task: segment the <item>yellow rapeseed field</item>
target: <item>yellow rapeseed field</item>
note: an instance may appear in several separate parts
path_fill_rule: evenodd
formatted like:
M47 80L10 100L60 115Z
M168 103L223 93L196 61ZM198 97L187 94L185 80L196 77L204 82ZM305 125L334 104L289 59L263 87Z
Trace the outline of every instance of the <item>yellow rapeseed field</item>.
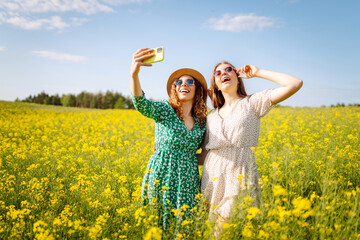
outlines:
M223 224L219 230L209 218L200 193L197 197L198 206L191 210L193 214L191 218L183 219L171 225L174 230L164 233L160 227L154 208L142 207L140 203L142 178L152 152L154 137L154 123L134 110L96 110L43 106L24 103L0 102L0 239L162 239L215 239L214 233L224 239L360 239L360 107L314 108L294 108L280 107L273 110L262 120L259 144L255 151L261 180L262 202L260 209L253 207L251 196L240 195L230 221ZM182 209L173 209L174 213L181 216ZM244 177L239 175L239 182Z

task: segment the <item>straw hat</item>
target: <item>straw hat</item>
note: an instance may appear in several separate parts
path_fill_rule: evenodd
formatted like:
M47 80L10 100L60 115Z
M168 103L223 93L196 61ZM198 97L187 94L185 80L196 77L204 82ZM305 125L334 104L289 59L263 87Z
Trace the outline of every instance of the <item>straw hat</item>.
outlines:
M205 79L203 75L197 71L193 69L189 68L181 68L183 69L179 69L173 72L170 76L167 83L167 91L169 96L170 96L171 90L171 86L174 82L176 80L182 76L184 75L188 75L191 76L195 79L202 85L204 89L205 97L207 96L207 84Z

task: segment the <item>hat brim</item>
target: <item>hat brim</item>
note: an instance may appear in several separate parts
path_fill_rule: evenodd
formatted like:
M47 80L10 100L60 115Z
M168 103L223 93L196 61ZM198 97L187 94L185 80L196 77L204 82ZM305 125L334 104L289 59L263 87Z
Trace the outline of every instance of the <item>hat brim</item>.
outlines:
M181 68L183 69L179 69L173 72L170 76L167 83L167 92L170 97L171 89L171 87L174 81L180 78L181 76L186 75L192 76L194 78L203 86L205 94L207 93L207 84L205 79L203 75L199 72L193 69L189 68Z

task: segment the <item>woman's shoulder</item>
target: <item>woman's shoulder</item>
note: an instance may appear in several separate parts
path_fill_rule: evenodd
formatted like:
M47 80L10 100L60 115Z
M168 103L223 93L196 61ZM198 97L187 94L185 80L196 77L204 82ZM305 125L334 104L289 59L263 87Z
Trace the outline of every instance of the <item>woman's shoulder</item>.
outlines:
M255 92L244 97L243 100L245 100L245 102L250 103L258 101L260 101L265 98L269 96L270 96L272 89L266 89L261 91Z
M262 97L260 96L269 95L272 91L274 89L264 89L266 90L259 91L246 96L246 97L251 98Z
M156 111L167 110L171 107L169 103L166 99L155 100L151 98L146 97L145 93L143 92L144 93L140 96L132 96L132 99L135 106L152 106L154 107Z
M271 110L274 106L271 101L271 94L273 90L274 89L265 89L265 90L258 92L252 93L254 94L249 95L248 100L249 105L251 109L255 112L258 117L261 117L265 115Z
M167 102L169 101L165 99L161 99L159 100L153 100L154 104L157 109L158 110L163 111L167 111L167 112L171 110L172 110L172 108L169 102Z

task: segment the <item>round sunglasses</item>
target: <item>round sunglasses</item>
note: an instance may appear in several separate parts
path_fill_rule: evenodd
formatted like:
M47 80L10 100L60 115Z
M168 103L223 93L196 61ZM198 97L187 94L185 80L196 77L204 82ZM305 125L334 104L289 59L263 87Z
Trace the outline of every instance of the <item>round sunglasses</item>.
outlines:
M175 80L174 84L177 86L181 86L182 85L184 81L182 79L179 79ZM194 84L194 79L187 79L185 82L186 85L190 86Z
M222 71L220 70L218 70L213 73L213 74L215 77L219 77L221 75ZM233 68L229 66L230 67L227 67L224 69L225 73L228 73L232 71L233 69Z

